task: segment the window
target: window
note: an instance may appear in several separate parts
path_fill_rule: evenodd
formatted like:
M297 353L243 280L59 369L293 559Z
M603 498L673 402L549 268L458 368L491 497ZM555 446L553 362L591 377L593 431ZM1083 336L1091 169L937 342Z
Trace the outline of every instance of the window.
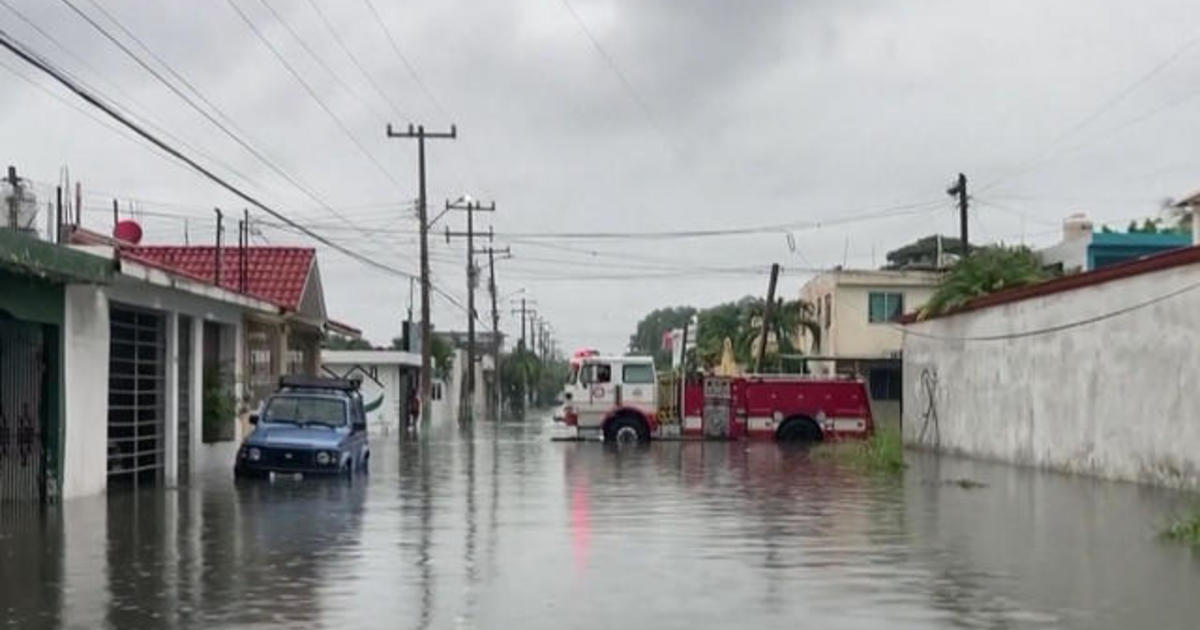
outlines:
M903 293L881 292L869 292L868 321L872 323L890 322L898 320L903 313Z
M346 423L344 400L309 396L277 396L270 399L263 416L265 422L286 422L302 424L322 424L332 426L340 426Z
M832 309L831 304L832 298L832 294L826 294L824 297L824 328L829 329L831 326L831 317Z
M876 400L900 400L902 385L901 378L901 372L899 368L877 368L869 371L868 377L871 399Z
M612 379L612 367L608 364L596 364L594 367L594 375L595 377L594 382L599 383L609 383Z
M653 366L649 364L632 364L623 366L622 381L628 384L648 384L654 382L654 377Z
M442 383L431 383L431 400L438 401L442 399Z
M603 364L593 363L584 365L581 369L580 374L580 384L587 385L598 383L609 383L612 379L612 367L608 364Z

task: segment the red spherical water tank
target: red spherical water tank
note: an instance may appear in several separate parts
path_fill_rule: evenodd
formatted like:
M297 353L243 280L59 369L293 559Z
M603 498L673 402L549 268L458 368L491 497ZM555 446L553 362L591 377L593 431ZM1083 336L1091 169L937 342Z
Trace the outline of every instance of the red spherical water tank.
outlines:
M143 236L143 231L139 224L132 220L121 220L115 226L113 232L113 237L118 240L136 245L139 244Z

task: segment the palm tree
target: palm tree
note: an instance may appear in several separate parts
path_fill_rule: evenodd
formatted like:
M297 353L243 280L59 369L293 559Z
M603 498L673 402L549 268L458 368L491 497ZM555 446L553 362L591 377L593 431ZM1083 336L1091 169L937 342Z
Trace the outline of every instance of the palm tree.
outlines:
M767 333L768 352L772 354L797 354L800 350L799 343L802 329L813 336L816 345L820 344L821 328L819 323L815 318L815 307L810 303L801 299L786 301L777 298ZM741 317L739 341L741 350L738 354L749 362L756 358L762 335L762 324L766 300L757 299L746 304Z
M955 310L965 305L975 298L1005 289L1033 284L1046 280L1050 275L1030 249L1023 247L994 246L975 249L967 258L960 260L944 278L934 294L918 313L921 319Z

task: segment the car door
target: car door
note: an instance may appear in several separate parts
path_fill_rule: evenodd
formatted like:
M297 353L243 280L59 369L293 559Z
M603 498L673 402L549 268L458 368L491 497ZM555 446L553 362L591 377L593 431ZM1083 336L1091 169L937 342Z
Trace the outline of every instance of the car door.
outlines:
M578 425L582 428L598 428L614 407L616 394L613 379L613 365L607 362L588 362L581 368L580 379L581 391L577 403L579 420Z

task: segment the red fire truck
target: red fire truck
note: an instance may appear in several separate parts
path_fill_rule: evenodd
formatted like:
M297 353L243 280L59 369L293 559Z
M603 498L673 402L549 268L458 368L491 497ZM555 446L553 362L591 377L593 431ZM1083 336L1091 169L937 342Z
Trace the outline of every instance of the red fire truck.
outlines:
M574 358L578 363L565 388L561 422L576 429L579 438L603 437L605 441L645 441L653 438L772 439L783 441L811 441L867 438L875 431L867 392L862 380L801 375L749 375L730 377L695 375L682 380L673 374L658 378L651 356L605 356L591 354Z

